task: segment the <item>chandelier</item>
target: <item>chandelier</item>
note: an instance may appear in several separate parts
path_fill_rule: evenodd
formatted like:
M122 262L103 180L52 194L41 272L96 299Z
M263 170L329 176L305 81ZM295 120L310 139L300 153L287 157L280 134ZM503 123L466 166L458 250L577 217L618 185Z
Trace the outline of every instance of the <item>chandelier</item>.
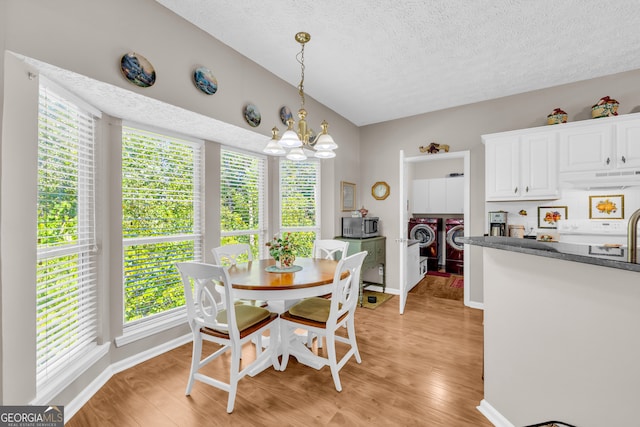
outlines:
M274 155L281 155L286 154L287 159L295 161L301 161L307 159L307 152L314 152L314 157L326 159L336 157L334 150L338 148L332 137L328 133L328 124L324 119L321 125L322 130L319 135L315 136L313 130L308 128L306 120L307 112L304 108L305 101L304 88L304 74L305 70L304 59L304 54L305 44L310 41L311 35L305 32L300 32L295 35L295 39L301 46L301 50L296 56L297 61L301 64L301 79L298 86L298 90L301 100L301 105L297 114L298 116L297 131L294 127L295 121L290 117L287 122L288 127L280 139L278 139L278 127L272 128L272 138L265 148L263 152Z

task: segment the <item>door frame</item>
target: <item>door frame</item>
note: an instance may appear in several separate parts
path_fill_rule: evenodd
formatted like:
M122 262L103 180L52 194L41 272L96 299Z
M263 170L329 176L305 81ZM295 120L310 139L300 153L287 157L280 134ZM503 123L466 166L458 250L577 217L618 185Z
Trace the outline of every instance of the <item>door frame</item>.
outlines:
M470 151L464 151L452 152L430 155L425 155L409 157L404 157L404 150L400 150L399 159L399 179L400 185L399 198L399 217L400 221L399 228L401 234L396 241L400 243L399 258L399 282L400 286L399 313L403 315L410 288L406 285L406 268L405 264L408 236L409 203L408 192L409 182L407 173L408 165L418 163L462 158L464 167L464 209L463 216L465 225L464 232L464 237L468 236L469 231L470 209ZM471 269L471 260L469 247L466 243L463 256L464 262L463 272L464 276L464 305L470 306L470 290L473 280L468 273Z

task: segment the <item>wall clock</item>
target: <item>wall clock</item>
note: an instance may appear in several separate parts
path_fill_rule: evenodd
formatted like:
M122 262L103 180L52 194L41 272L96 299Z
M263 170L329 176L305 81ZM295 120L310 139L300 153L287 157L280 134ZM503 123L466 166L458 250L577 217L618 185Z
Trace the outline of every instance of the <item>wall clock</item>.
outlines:
M390 189L389 185L385 182L376 182L372 187L372 196L377 200L382 200L386 199L389 195L390 193Z

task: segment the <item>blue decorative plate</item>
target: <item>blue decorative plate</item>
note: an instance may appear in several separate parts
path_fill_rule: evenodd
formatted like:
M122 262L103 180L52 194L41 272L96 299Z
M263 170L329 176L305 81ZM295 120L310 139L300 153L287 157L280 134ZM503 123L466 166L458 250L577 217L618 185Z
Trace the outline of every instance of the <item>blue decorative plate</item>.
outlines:
M261 114L257 106L251 104L247 104L244 108L243 113L245 119L250 126L255 127L259 126L261 122Z
M218 84L217 80L210 70L204 67L199 67L194 70L193 78L195 86L204 93L208 95L212 95L216 93L218 88Z
M156 78L156 74L154 69L150 62L142 55L131 52L122 56L121 61L121 69L124 76L131 83L144 88L152 86L155 82Z
M282 106L280 110L280 118L283 125L288 126L288 120L293 117L291 110L286 106Z
M276 265L272 265L265 268L265 271L275 273L287 273L296 272L302 270L302 266L294 265L288 268L281 269Z

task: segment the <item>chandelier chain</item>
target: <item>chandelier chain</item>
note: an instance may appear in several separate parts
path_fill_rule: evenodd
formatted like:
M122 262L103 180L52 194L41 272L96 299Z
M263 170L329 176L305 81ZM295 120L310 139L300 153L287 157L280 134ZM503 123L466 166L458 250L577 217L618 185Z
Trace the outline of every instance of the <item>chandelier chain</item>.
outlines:
M298 86L299 92L301 99L301 108L304 108L305 103L304 86L304 73L305 69L304 60L304 53L305 45L303 42L301 45L301 50L296 57L297 61L301 64L301 78L300 82Z

